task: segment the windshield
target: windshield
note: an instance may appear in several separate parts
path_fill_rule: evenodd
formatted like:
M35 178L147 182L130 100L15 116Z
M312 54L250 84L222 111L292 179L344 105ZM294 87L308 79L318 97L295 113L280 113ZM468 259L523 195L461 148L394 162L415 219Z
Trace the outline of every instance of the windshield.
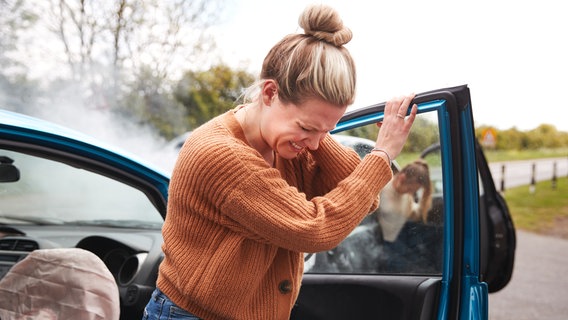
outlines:
M13 165L20 171L20 180L13 182L6 182L0 183L0 224L64 224L93 225L117 227L160 228L163 222L162 217L143 192L123 183L98 174L62 163L26 154L0 149L0 156L4 156L13 160Z

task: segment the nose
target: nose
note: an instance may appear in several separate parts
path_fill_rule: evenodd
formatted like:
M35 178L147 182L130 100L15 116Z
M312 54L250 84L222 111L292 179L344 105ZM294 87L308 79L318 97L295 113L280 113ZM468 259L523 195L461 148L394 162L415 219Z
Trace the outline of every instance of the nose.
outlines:
M311 150L317 150L319 146L319 144L325 137L327 133L318 133L312 135L306 139L306 146Z

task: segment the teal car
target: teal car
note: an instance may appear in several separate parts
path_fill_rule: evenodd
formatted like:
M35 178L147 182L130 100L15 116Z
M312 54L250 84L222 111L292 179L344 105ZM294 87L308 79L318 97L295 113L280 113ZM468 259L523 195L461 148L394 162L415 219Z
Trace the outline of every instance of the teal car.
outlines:
M366 219L335 249L325 252L306 253L303 283L290 319L488 319L489 293L499 291L507 285L513 272L515 247L515 230L505 201L496 189L482 149L475 139L473 112L469 89L466 85L417 94L414 101L418 106L418 115L405 149L392 167L395 172L413 159L420 158L428 163L433 192L427 221L406 221L396 239L384 239L377 231L376 221ZM101 258L116 280L120 295L121 319L139 319L155 285L158 267L163 257L161 228L166 212L169 173L160 171L142 160L76 132L36 119L6 111L0 111L0 279L32 250L55 248L81 248L92 252ZM369 151L364 142L376 135L376 123L383 118L384 102L371 106L358 108L345 114L332 134L363 156Z

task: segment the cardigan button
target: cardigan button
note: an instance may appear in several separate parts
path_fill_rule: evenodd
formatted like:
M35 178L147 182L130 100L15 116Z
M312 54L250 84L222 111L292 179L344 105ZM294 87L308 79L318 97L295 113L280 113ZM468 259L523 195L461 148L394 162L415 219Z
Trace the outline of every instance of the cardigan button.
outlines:
M284 280L279 283L279 290L282 294L286 294L291 292L292 290L292 284L290 280Z

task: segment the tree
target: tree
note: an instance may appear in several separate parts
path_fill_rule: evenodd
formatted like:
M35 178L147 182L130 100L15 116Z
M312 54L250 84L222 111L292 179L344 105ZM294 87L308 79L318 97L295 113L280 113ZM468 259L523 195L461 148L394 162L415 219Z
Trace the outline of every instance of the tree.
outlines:
M46 80L50 81L59 78L69 78L83 87L82 93L97 94L108 91L106 101L129 89L125 84L133 83L140 74L150 70L154 78L164 79L164 87L171 86L168 82L180 78L183 68L188 69L210 59L209 53L215 46L214 40L208 33L208 28L216 23L223 10L224 0L119 0L100 1L96 0L52 0L35 2L20 0L0 0L0 26L4 32L0 33L0 62L4 70L8 62L31 68L48 63L54 65ZM33 61L32 52L42 61ZM7 60L9 54L16 58Z
M12 79L5 78L8 63L21 66L21 74L25 75L31 70L36 70L35 65L54 65L46 77L41 77L42 83L33 83L34 86L62 90L72 96L66 107L77 109L84 108L107 111L123 117L129 117L135 123L149 124L157 128L160 133L168 137L180 130L184 112L183 106L175 100L172 94L174 86L185 71L210 62L215 44L207 29L219 21L217 17L222 14L224 0L112 0L107 1L89 0L52 0L35 2L20 0L0 0L0 27L9 31L0 38L0 62L2 66L0 82L8 88L24 85L25 76ZM53 95L43 97L41 101L61 101L62 95L54 91ZM54 105L45 105L35 109L47 112ZM41 54L38 61L28 56L34 52ZM5 98L0 93L0 100L14 100L12 96ZM4 59L10 53L14 59Z
M537 128L527 131L521 131L514 127L506 130L498 130L494 128L486 126L483 126L476 128L476 137L481 140L482 136L482 133L487 129L491 128L496 132L497 142L495 150L519 150L547 148L551 149L568 147L568 132L559 132L553 125L547 124L540 124Z
M524 133L515 128L512 128L507 130L501 131L497 133L497 144L496 149L501 150L520 150L526 148L527 138L526 133Z
M534 149L543 148L557 148L561 146L558 132L554 126L546 124L541 124L536 128L528 132L530 139L531 143L530 147Z
M5 73L5 69L14 67L17 63L17 61L9 57L9 53L16 49L18 45L18 41L22 35L23 32L33 27L38 19L37 15L29 4L22 0L0 0L0 28L3 32L0 32L0 61L1 71Z
M163 138L170 139L183 132L187 131L188 125L185 121L185 110L182 104L176 100L171 90L165 90L162 88L163 82L161 78L155 76L149 68L140 73L133 83L129 84L130 90L123 98L115 111L122 119L137 119L138 125L149 126L153 127Z
M188 124L193 128L202 124L215 116L220 114L232 108L242 95L245 88L252 84L255 78L249 72L242 70L233 70L229 67L223 64L219 64L205 71L191 71L186 73L177 85L174 95L177 100L182 103L186 110L187 114Z
M29 80L27 76L28 71L27 66L15 59L13 54L11 55L18 46L18 41L22 37L23 33L33 27L39 17L33 11L31 5L21 0L0 0L0 38L0 107L12 110L18 110L24 113L32 113L35 99L39 92L37 85L34 81Z
M179 68L179 63L195 58L213 45L212 39L206 36L206 29L215 23L216 19L222 8L223 0L168 0L164 1L154 0L113 0L109 1L87 0L50 0L46 24L60 41L69 67L74 78L82 79L85 75L94 73L98 65L107 66L120 70L135 72L150 68L156 77L167 78L170 73Z
M440 141L438 125L430 120L418 116L413 124L413 127L408 137L408 141L405 145L403 150L406 152L421 152L431 145Z

